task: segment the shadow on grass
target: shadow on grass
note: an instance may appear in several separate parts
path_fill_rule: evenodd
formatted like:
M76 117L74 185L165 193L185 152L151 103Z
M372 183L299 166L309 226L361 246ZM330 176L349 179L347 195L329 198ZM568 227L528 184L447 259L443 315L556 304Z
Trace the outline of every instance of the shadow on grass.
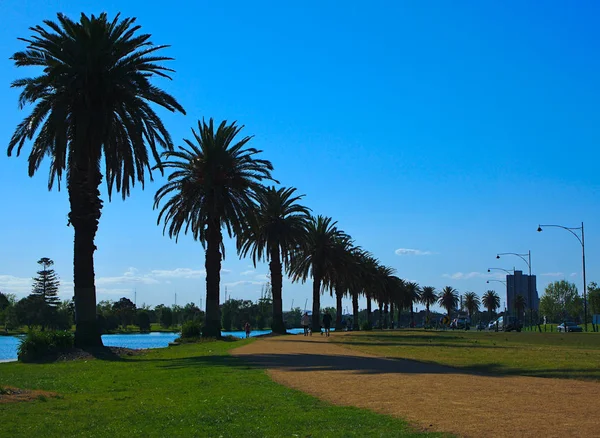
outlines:
M478 364L465 367L454 367L407 359L309 354L252 354L237 356L222 355L208 356L197 356L175 359L141 359L150 361L163 362L157 367L170 370L199 366L226 367L230 369L244 370L253 369L270 369L300 372L327 371L353 372L357 374L443 374L447 375L456 374L493 377L523 376L549 378L566 378L600 381L600 370L596 368L575 368L527 369L515 367L510 367L495 363Z
M511 346L489 345L469 342L461 343L455 343L451 342L447 343L421 342L401 342L397 341L391 342L376 342L378 343L369 342L351 341L346 340L339 342L333 341L338 345L342 346L347 345L361 346L380 347L437 347L454 348L467 349L471 348L490 349L496 349L515 348Z

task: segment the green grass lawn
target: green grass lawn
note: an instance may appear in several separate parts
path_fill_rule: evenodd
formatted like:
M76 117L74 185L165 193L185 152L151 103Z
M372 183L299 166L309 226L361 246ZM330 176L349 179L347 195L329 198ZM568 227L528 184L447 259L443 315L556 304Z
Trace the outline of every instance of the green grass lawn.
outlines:
M389 331L358 332L338 337L332 337L331 341L340 343L347 347L380 356L409 359L437 363L472 370L500 374L600 380L600 336L595 333L550 333L512 332L508 333L498 332L401 330Z
M306 437L435 436L439 435L412 432L404 421L355 408L337 407L272 382L263 370L249 367L240 359L228 355L227 350L253 341L237 341L182 345L174 348L152 350L146 355L128 357L122 360L87 360L42 364L0 363L0 385L57 392L61 397L0 405L0 435L8 437L117 436L252 437Z

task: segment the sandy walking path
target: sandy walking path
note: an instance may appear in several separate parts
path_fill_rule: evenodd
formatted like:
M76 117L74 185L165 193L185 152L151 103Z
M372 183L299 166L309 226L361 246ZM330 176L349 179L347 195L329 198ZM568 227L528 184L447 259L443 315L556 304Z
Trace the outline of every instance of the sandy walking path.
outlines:
M236 349L232 353L255 365L265 367L274 381L310 394L335 404L360 407L406 419L422 430L450 432L464 437L600 437L600 419L597 411L600 406L600 383L548 378L487 376L443 366L405 360L385 359L347 349L329 342L321 336L306 337L298 335L266 338Z

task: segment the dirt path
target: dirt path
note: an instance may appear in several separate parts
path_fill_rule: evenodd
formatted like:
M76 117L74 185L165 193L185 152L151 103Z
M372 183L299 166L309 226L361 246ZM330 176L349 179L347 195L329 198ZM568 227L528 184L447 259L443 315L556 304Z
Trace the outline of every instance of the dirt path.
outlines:
M407 419L423 430L448 432L467 437L600 437L600 421L598 417L600 383L571 380L525 377L494 377L480 375L447 367L404 360L384 359L344 348L329 342L324 337L285 336L262 339L231 352L254 364L267 368L271 377L277 382L339 405L355 406Z

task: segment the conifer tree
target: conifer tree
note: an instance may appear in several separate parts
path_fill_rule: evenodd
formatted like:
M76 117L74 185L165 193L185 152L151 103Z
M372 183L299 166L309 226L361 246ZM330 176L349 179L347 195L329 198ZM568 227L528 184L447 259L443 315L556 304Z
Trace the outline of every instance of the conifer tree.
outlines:
M37 276L33 280L32 295L43 299L43 302L49 307L53 309L57 308L60 303L60 298L58 297L59 281L58 277L54 270L51 268L54 263L51 259L44 257L36 262L43 268L39 271L37 271Z

